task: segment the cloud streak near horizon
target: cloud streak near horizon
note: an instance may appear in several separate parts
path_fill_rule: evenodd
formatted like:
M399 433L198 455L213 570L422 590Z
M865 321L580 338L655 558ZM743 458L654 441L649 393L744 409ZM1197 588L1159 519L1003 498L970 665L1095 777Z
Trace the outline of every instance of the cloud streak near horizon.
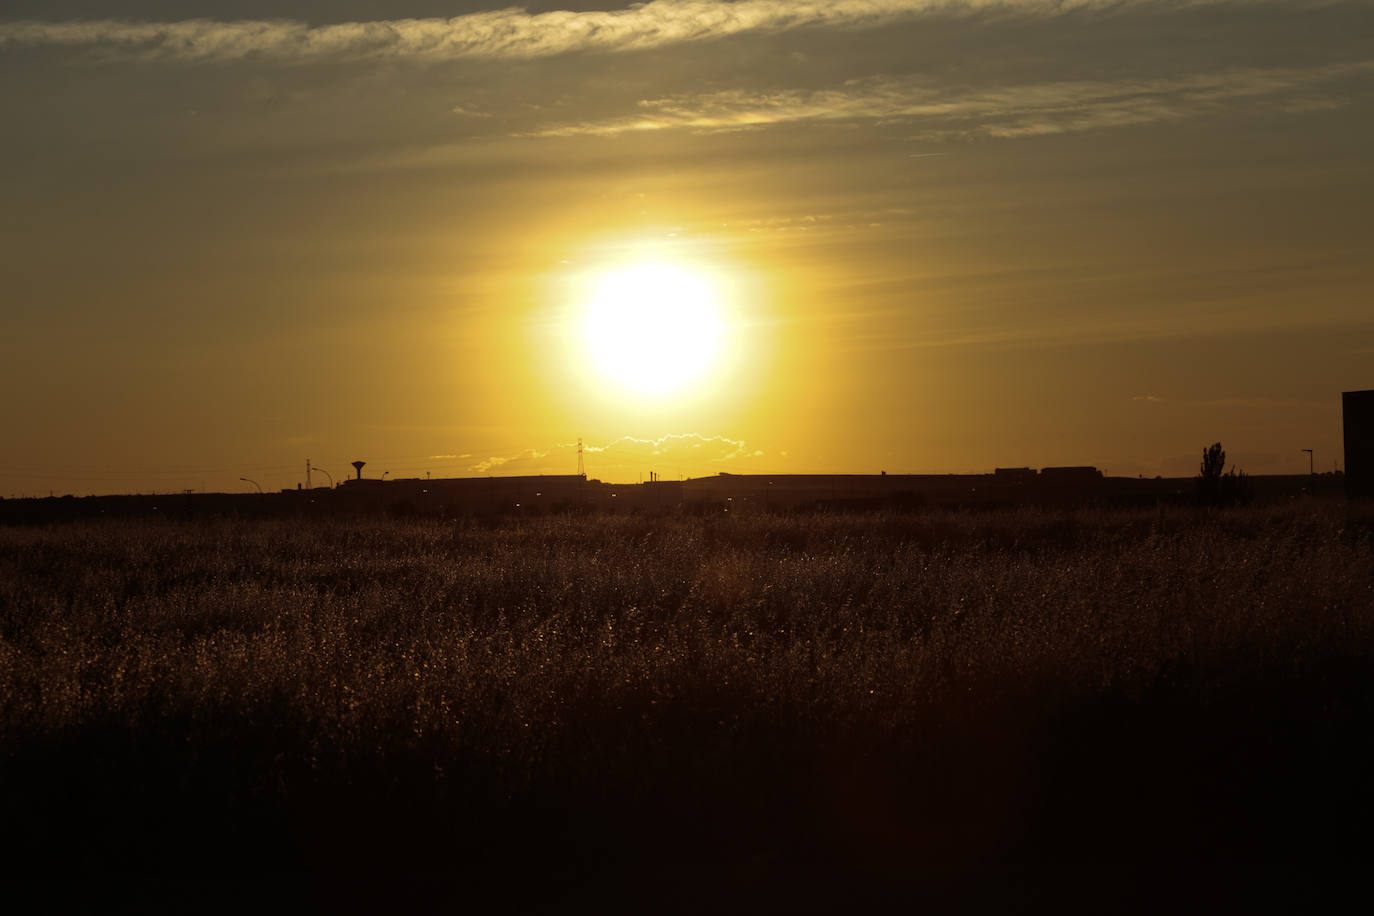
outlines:
M737 440L720 435L706 436L696 433L680 433L661 436L655 439L646 439L627 435L619 437L601 446L585 446L584 451L591 453L604 452L628 445L648 447L651 455L657 456L670 446L690 445L695 448L704 445L713 445L724 446L727 450L725 454L709 459L715 461L723 461L751 455L744 440ZM564 447L574 447L565 443Z
M706 463L721 463L738 459L762 457L764 451L749 449L745 441L721 435L705 435L697 433L669 433L653 439L624 435L600 444L583 444L583 452L588 455L595 455L612 470L622 470L628 462L636 466L657 460L696 466ZM469 466L468 471L484 474L498 467L514 467L530 471L547 470L550 463L543 460L557 454L554 465L567 465L577 449L577 442L562 442L551 446L526 448L512 455L489 457ZM592 476L599 472L592 468Z
M989 17L1051 18L1090 13L1110 16L1133 10L1157 15L1204 6L1289 8L1298 9L1351 5L1351 0L947 0L654 0L619 10L531 13L515 7L446 18L381 20L313 25L297 20L224 20L136 21L116 19L0 22L0 47L92 48L105 58L194 63L230 62L247 60L301 63L339 58L443 60L470 58L535 58L580 51L609 52L644 50L752 33L769 34L808 28L865 29L913 19Z

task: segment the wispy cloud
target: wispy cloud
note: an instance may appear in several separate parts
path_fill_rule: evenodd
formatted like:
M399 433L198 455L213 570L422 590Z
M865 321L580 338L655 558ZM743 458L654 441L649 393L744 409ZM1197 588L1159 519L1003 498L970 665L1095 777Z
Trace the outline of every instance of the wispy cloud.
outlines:
M485 473L507 464L527 462L547 457L549 451L532 448L527 448L513 455L505 456L492 456L482 460L470 466L469 470L480 474Z
M922 79L877 77L850 81L835 89L761 91L737 89L641 101L632 115L551 126L530 133L535 136L609 136L629 132L671 129L720 130L753 128L797 122L856 121L911 122L919 127L916 136L932 139L974 135L1009 137L1069 132L1193 117L1247 101L1270 100L1287 111L1330 107L1340 99L1320 92L1325 84L1374 73L1374 61L1365 60L1307 68L1234 69L1169 78L1109 81L1058 81L975 89L935 87Z
M749 447L745 440L722 436L688 432L668 434L653 438L626 435L599 443L589 442L582 444L588 472L593 477L614 478L618 475L633 475L659 467L702 474L715 465L765 456L763 450ZM570 473L575 466L576 441L522 449L512 454L488 457L466 467L469 473L486 474L500 468L506 473Z
M1312 411L1335 411L1339 409L1339 404L1336 400L1324 401L1296 398L1282 398L1251 396L1247 397L1232 397L1213 399L1175 401L1179 405L1195 407L1238 409L1278 409ZM1132 396L1133 401L1164 403L1166 399L1152 395Z
M771 33L818 27L857 29L922 17L1016 16L1044 18L1098 11L1112 15L1128 8L1158 13L1207 5L1308 7L1333 5L1337 0L734 0L655 0L618 10L532 13L516 8L479 12L451 18L407 19L313 25L293 20L192 20L153 22L112 19L52 22L28 20L0 23L0 46L54 46L96 48L111 56L186 62L234 61L247 59L301 62L339 57L443 59L478 58L531 58L580 51L632 51L751 33Z
M750 455L746 442L719 435L705 436L695 433L666 434L654 439L623 436L599 446L590 445L584 446L584 452L601 453L612 451L623 451L626 446L635 446L642 450L647 449L650 456L659 456L671 449L684 447L697 448L705 446L723 447L723 452L707 459L719 462ZM752 454L761 455L757 450Z
M1295 398L1251 397L1229 397L1195 402L1201 406L1225 408L1280 409L1335 412L1341 408L1338 400L1323 401Z

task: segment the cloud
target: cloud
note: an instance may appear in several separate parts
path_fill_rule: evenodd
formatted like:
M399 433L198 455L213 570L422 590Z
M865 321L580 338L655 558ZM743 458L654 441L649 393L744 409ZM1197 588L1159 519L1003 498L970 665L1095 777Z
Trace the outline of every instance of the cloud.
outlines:
M480 474L484 474L495 468L512 463L520 463L545 458L549 451L532 448L527 448L513 455L505 456L495 456L489 457L470 466L469 470Z
M1319 94L1322 85L1374 73L1374 61L1364 60L1307 68L1243 68L1157 79L1056 81L978 89L937 87L919 78L878 77L850 81L832 89L763 91L736 89L640 101L634 114L548 127L529 133L533 136L613 136L621 133L669 129L732 130L800 122L836 122L860 120L915 123L920 139L938 139L977 135L1011 137L1070 132L1191 117L1219 111L1248 100L1272 101L1286 111L1333 107L1340 100Z
M745 441L720 435L704 435L696 433L674 433L650 439L626 435L598 444L583 444L585 456L595 456L587 461L589 474L594 477L641 472L656 464L677 465L697 471L707 465L763 456L763 451L749 448ZM526 448L510 455L488 457L469 466L468 472L485 475L498 468L517 473L569 473L575 466L576 442L563 442L551 446Z
M1091 12L1112 14L1129 9L1158 13L1207 5L1301 8L1340 5L1336 0L735 0L655 0L618 10L532 13L516 8L478 12L450 18L408 19L311 25L297 20L192 20L153 22L110 19L51 22L28 20L0 23L0 46L88 47L113 57L188 62L223 62L249 59L300 62L338 58L402 58L440 60L468 58L535 58L577 51L635 51L751 33L774 33L814 27L860 29L918 17L956 18L985 15L1044 18Z
M723 463L764 457L764 450L749 448L745 441L721 435L706 435L690 432L667 434L652 439L626 435L599 444L584 443L583 450L589 476L603 479L630 479L649 470L670 470L692 474L713 473L710 468ZM577 441L523 449L511 455L488 457L467 467L468 473L487 474L500 467L507 473L557 474L571 473L576 466Z
M1306 411L1336 411L1340 409L1339 401L1333 399L1329 401L1318 401L1296 398L1248 397L1232 397L1226 398L1198 401L1197 405L1210 407L1258 409L1294 409Z
M1250 397L1230 397L1207 400L1187 400L1176 403L1192 406L1215 408L1278 409L1313 411L1336 411L1340 405L1334 399L1330 401L1318 401L1296 398ZM1139 401L1163 403L1166 399L1152 395L1132 396L1132 401Z
M720 435L706 436L696 433L679 433L661 436L655 439L649 439L630 436L622 436L600 446L584 446L584 452L590 453L625 452L627 446L637 447L642 452L646 447L652 456L662 455L669 447L689 445L693 448L712 445L723 448L723 453L710 458L711 461L722 462L749 455L745 441L733 439ZM755 455L762 455L762 451L756 451Z

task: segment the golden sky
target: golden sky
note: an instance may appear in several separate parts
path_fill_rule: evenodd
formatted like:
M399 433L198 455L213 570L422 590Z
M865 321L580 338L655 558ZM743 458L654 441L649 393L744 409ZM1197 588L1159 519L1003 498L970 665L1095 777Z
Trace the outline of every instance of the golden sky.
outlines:
M0 382L0 495L181 490L294 487L308 458L338 479L361 457L370 476L572 473L581 436L589 475L615 481L734 472L981 472L996 466L1094 464L1113 474L1195 474L1203 446L1220 439L1233 462L1253 473L1296 473L1340 459L1340 391L1374 386L1374 4L1366 0L664 0L634 5L334 0L9 0L0 23ZM660 376L684 359L687 382Z

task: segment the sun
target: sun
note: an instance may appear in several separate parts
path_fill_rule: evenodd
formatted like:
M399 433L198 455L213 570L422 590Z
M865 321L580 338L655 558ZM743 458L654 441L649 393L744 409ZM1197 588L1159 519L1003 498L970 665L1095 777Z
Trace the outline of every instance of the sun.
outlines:
M720 294L706 272L671 262L645 261L611 267L593 279L582 309L581 332L586 353L605 381L631 394L660 395L682 392L705 379L720 357L725 330Z

